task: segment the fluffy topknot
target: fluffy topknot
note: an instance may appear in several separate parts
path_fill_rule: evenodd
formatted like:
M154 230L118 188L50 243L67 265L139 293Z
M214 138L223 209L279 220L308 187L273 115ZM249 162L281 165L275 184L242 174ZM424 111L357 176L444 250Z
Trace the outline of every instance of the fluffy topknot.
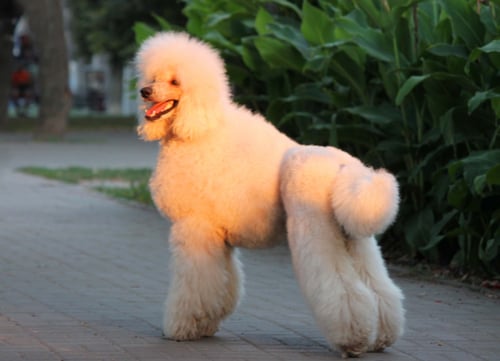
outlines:
M197 89L202 92L204 96L211 94L226 99L230 97L229 88L224 63L217 51L205 43L182 32L159 32L142 43L135 59L136 67L141 81L147 83L162 79L166 72L174 72L184 91L190 94Z

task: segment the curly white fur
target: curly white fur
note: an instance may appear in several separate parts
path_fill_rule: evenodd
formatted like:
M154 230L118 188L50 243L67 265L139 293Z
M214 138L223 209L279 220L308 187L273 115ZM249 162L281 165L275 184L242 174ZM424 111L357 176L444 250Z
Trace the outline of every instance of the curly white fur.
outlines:
M300 284L318 322L329 342L348 356L389 346L402 334L404 322L403 295L389 277L380 252L373 235L381 232L395 219L399 203L398 187L394 177L385 171L368 168L351 155L332 147L301 146L281 133L261 116L234 104L231 98L223 62L217 53L207 45L182 33L169 32L157 34L145 41L139 50L136 59L140 89L150 109L158 109L166 101L177 106L154 117L151 110L138 128L139 135L147 141L160 141L160 150L156 169L151 179L150 186L156 206L173 223L169 239L172 257L172 278L165 307L164 333L175 340L190 340L215 334L221 320L233 312L241 295L243 274L234 247L256 248L269 247L288 237L295 271Z

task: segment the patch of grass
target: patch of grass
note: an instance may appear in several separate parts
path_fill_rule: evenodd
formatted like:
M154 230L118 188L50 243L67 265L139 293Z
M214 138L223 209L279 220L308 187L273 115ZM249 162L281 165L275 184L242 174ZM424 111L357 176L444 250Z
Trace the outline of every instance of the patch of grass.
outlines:
M93 188L108 195L112 197L133 201L148 205L153 205L147 181L142 182L130 182L129 187L120 187L100 186Z
M24 167L19 169L22 172L50 179L72 184L77 184L87 182L102 182L103 184L91 187L94 189L116 198L124 199L138 202L149 205L153 204L149 190L148 183L151 173L151 169L145 168L102 169L95 169L83 167L52 168L38 167Z

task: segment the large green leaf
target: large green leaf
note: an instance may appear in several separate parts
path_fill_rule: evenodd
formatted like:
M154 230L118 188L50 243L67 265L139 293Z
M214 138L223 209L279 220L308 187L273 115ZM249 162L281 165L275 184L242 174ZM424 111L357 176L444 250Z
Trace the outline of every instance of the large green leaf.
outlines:
M455 56L464 59L468 59L468 52L465 46L458 44L452 44L441 43L437 44L433 44L426 50L432 54L443 57Z
M496 39L498 40L493 40L487 44L479 48L482 51L486 53L499 52L500 52L500 40Z
M365 146L370 148L374 146L375 139L379 139L384 136L384 132L374 127L370 127L365 124L341 124L343 125L337 123L337 131L339 142L342 144L353 144Z
M439 0L439 2L443 7L447 13L452 24L454 36L463 40L470 50L477 47L482 43L484 35L484 27L480 20L478 15L467 1L455 0Z
M157 21L160 26L162 30L166 31L171 30L174 28L166 19L156 14L152 14L152 15L156 21Z
M299 52L290 45L280 40L274 38L263 36L261 36L254 39L254 43L259 53L263 59L270 67L278 68L291 69L300 72L304 64L304 60L301 56Z
M488 170L487 174L486 175L486 180L487 184L492 185L500 185L500 164L494 166Z
M219 11L209 15L206 20L206 24L207 28L211 28L211 29L215 28L220 24L225 21L231 19L232 15L231 13L223 11Z
M353 41L370 55L376 59L381 61L394 63L395 59L394 52L392 44L389 38L380 31L372 29L365 29L354 37ZM405 60L404 55L400 53L401 60ZM403 63L405 67L407 63L406 59Z
M318 47L309 48L309 52L306 63L303 69L303 73L307 73L311 72L319 74L325 74L329 65L332 60L332 56L338 49L331 52L324 51L323 47L317 46Z
M476 92L469 100L467 105L469 114L471 113L484 102L488 100L496 98L500 98L500 89L488 89L490 90Z
M479 59L482 54L492 54L491 57L494 58L492 53L500 53L500 40L494 40L481 47L474 49L470 54L468 58L468 60L465 66L465 70L467 74L469 73L471 64L475 62ZM495 62L492 63L495 64Z
M488 179L486 178L483 180L475 180L479 177L486 177L489 171L500 164L500 149L495 149L493 150L481 151L475 152L468 156L452 163L448 167L450 176L454 178L462 171L464 180L470 189L474 189L481 184L474 182L484 181ZM495 179L494 174L492 179Z
M270 23L272 24L267 24L271 34L278 39L290 44L300 52L305 59L309 59L311 56L312 50L302 34L296 27L286 24Z
M495 114L496 118L496 119L500 119L500 98L493 98L491 101L492 108ZM494 132L499 133L500 133L500 130L498 129Z
M429 242L425 245L418 248L421 252L428 251L436 247L441 241L444 237L443 232L443 228L457 215L457 210L451 210L451 211L443 215L441 219L437 222L430 224L431 229L430 233Z
M492 238L484 241L485 245L484 248L480 246L479 253L479 257L482 261L487 263L491 262L500 255L500 237L495 237L497 238Z
M439 117L439 129L444 141L445 145L450 145L455 143L455 131L453 119L453 115L457 107L454 107L449 109L446 113Z
M371 21L371 23L375 24L379 28L385 28L389 21L389 14L387 9L383 8L382 2L376 2L372 0L359 0L355 2L357 6L361 9L363 14L365 14Z
M466 202L467 198L469 194L469 190L464 180L461 180L450 187L447 198L449 204L454 207L460 209Z
M255 28L260 36L269 33L268 25L274 22L274 18L273 17L267 10L262 7L259 7L259 9L255 18Z
M204 33L204 40L209 42L217 48L230 50L235 53L241 56L242 51L242 47L237 44L235 44L225 37L219 31L215 30L211 30Z
M242 57L243 63L250 69L253 71L257 71L262 62L257 50L255 48L253 41L248 41L251 39L247 38L242 40L242 44L243 42Z
M301 12L299 8L296 5L289 1L285 0L269 0L265 2L273 3L277 5L291 10L292 11L299 17L301 16Z
M431 234L429 225L434 224L434 215L432 209L429 207L425 207L425 208L408 217L407 221L404 228L406 241L410 247L414 250L420 249L420 248L425 246L429 242L430 234Z
M134 25L133 29L135 34L135 39L137 44L140 44L149 37L153 35L154 35L157 30L150 26L142 22L136 22Z
M400 121L400 113L392 106L388 104L385 104L380 106L359 106L344 108L343 110L351 114L359 116L373 123L381 125L385 125L392 124L396 123Z
M405 98L415 87L426 79L430 77L430 73L425 75L416 76L412 76L405 81L399 90L396 96L395 102L398 106L402 104Z
M315 45L320 45L326 43L335 41L334 30L334 22L324 11L310 4L308 0L303 1L302 14L302 21L300 29L306 40Z
M334 55L330 64L331 74L341 84L349 86L364 103L366 98L366 84L365 75L362 68L357 65L344 51L334 54Z
M500 9L500 4L494 4L492 0L488 6L481 6L480 11L480 20L484 25L486 30L491 34L497 34L500 25L500 21L497 14ZM496 7L498 10L494 11Z
M393 44L391 38L378 29L371 28L361 22L357 21L355 17L346 16L334 20L336 28L334 35L335 41L344 40L351 41L372 57L383 62L394 62L395 60ZM401 54L401 62L406 65L407 61L403 54Z
M332 100L330 96L326 91L324 87L320 83L314 82L316 83L303 83L297 86L294 90L293 94L283 99L283 101L288 102L293 102L302 101L306 100L321 103L327 105L332 105Z
M472 188L477 195L483 195L483 192L486 185L486 176L485 174L481 174L483 175L476 176L473 181L473 188Z
M420 1L417 8L418 22L418 32L421 43L423 46L434 44L443 43L444 38L440 37L440 33L438 30L438 25L440 22L440 13L438 10L438 5L435 1L429 2L431 1L424 2Z

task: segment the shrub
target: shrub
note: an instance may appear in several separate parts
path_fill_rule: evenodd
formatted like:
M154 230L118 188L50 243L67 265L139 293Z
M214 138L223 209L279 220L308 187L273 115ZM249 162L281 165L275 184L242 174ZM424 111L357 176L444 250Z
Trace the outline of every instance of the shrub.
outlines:
M450 265L462 271L500 275L500 126L500 6L491 1L443 0L355 0L351 2L336 0L303 1L185 0L188 32L209 42L220 49L228 64L228 72L234 85L237 100L262 113L282 130L304 143L329 144L348 150L374 166L383 166L396 173L401 184L402 204L398 221L382 241L385 251L402 250L412 258ZM140 23L135 29L139 40L150 34L153 29Z

